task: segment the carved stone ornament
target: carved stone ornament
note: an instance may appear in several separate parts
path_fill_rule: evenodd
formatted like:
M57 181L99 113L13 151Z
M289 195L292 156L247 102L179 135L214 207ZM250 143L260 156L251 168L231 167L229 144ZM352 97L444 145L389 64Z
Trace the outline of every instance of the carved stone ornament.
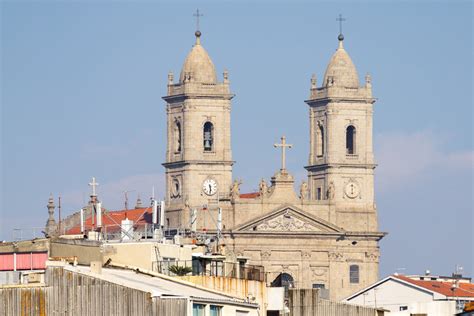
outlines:
M259 184L259 189L260 197L264 197L268 192L269 191L268 186L265 180L262 178Z
M335 193L335 187L333 182L331 181L327 190L327 199L332 200L334 199Z
M240 195L240 186L241 182L237 180L235 180L232 185L230 189L230 195L233 200L238 199Z
M269 259L271 255L271 251L261 251L261 253L260 254L262 259L265 260Z
M329 252L328 254L330 261L343 261L344 259L344 257L342 253L338 252Z
M308 186L306 182L304 181L303 181L300 187L300 199L303 200L307 199L308 193Z
M315 268L310 269L312 270L313 278L319 278L319 279L327 273L327 271L326 269L322 269L322 268L317 267Z
M311 252L309 251L302 251L301 255L303 259L310 259L311 257Z
M379 258L379 255L376 253L372 253L366 252L365 255L368 261L377 262Z
M315 227L293 216L287 211L285 214L272 219L266 221L256 226L256 230L259 231L316 231Z
M173 177L171 181L171 198L175 199L181 197L181 185L180 181L178 177Z
M344 189L344 191L347 197L351 199L353 199L359 196L360 192L360 189L357 183L352 181L351 181L347 183Z

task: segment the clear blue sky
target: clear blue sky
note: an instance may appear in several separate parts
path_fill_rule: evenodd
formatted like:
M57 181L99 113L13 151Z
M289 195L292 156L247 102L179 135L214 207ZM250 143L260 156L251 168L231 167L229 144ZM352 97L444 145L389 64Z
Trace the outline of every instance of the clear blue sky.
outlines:
M305 177L304 167L308 158L308 110L304 100L308 97L311 73L316 73L320 83L326 66L337 45L338 26L335 18L341 13L348 19L344 26L345 45L362 78L367 71L371 73L376 98L374 131L376 158L379 165L376 171L376 195L381 230L390 233L382 242L381 276L395 272L422 273L426 268L437 274L450 274L456 264L463 265L467 274L473 274L473 115L472 74L473 68L472 31L473 9L471 1L369 2L217 2L95 1L3 1L1 19L2 191L0 239L11 239L12 229L44 226L47 218L46 202L50 193L63 196L63 211L69 215L87 200L89 179L94 175L100 184L99 192L106 207L114 209L123 207L123 190L131 190L132 204L138 192L147 201L153 184L163 193L163 163L165 156L165 103L161 98L166 92L167 73L171 69L178 76L182 64L194 41L195 22L192 16L198 5L204 15L201 25L203 42L220 74L225 68L229 69L232 90L236 93L232 113L232 139L235 164L234 177L243 180L243 191L255 190L261 177L268 179L279 168L279 154L271 146L283 133L294 146L288 155L289 168L299 181Z

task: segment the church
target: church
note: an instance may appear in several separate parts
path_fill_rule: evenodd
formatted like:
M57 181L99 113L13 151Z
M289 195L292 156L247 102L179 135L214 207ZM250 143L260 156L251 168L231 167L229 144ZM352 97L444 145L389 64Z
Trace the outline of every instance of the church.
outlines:
M344 46L344 35L338 34L338 47L329 62L320 86L315 75L311 78L309 97L305 102L309 107L310 135L308 165L303 167L307 170L307 180L296 190L294 178L286 169L285 150L291 146L283 135L276 147L282 150L282 166L269 181L261 180L258 192L242 194L232 172L231 123L232 93L227 70L219 80L213 62L201 43L201 31L195 31L196 42L184 62L179 78L175 79L172 73L168 74L167 95L162 98L166 101L167 124L167 143L166 160L163 164L166 170L166 227L185 232L205 232L218 235L220 244L236 257L246 258L251 264L264 266L268 284L291 286L302 288L319 288L328 290L331 299L340 300L377 281L380 251L378 243L386 234L378 230L377 210L374 198L374 170L376 166L374 159L372 122L375 99L372 95L371 77L367 75L361 84L356 68Z

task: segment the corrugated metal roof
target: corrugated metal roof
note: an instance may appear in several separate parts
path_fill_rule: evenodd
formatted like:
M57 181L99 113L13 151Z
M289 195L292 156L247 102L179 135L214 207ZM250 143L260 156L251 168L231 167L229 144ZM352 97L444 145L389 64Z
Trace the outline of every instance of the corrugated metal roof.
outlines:
M169 296L185 297L195 300L209 300L225 302L242 305L252 306L256 305L247 303L242 300L232 296L223 294L219 294L199 288L190 284L189 285L180 280L173 281L157 276L152 276L131 270L110 268L102 268L101 274L91 272L90 267L84 266L65 266L64 268L67 270L101 279L124 286L148 292L154 297Z

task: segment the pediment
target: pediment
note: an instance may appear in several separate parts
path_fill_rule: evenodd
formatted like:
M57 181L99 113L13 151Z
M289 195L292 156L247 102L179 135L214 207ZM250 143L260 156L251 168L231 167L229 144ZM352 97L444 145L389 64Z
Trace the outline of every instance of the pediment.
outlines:
M302 211L292 206L283 206L261 217L252 220L238 227L235 231L242 232L310 232L333 233L343 233L342 229L322 219Z

